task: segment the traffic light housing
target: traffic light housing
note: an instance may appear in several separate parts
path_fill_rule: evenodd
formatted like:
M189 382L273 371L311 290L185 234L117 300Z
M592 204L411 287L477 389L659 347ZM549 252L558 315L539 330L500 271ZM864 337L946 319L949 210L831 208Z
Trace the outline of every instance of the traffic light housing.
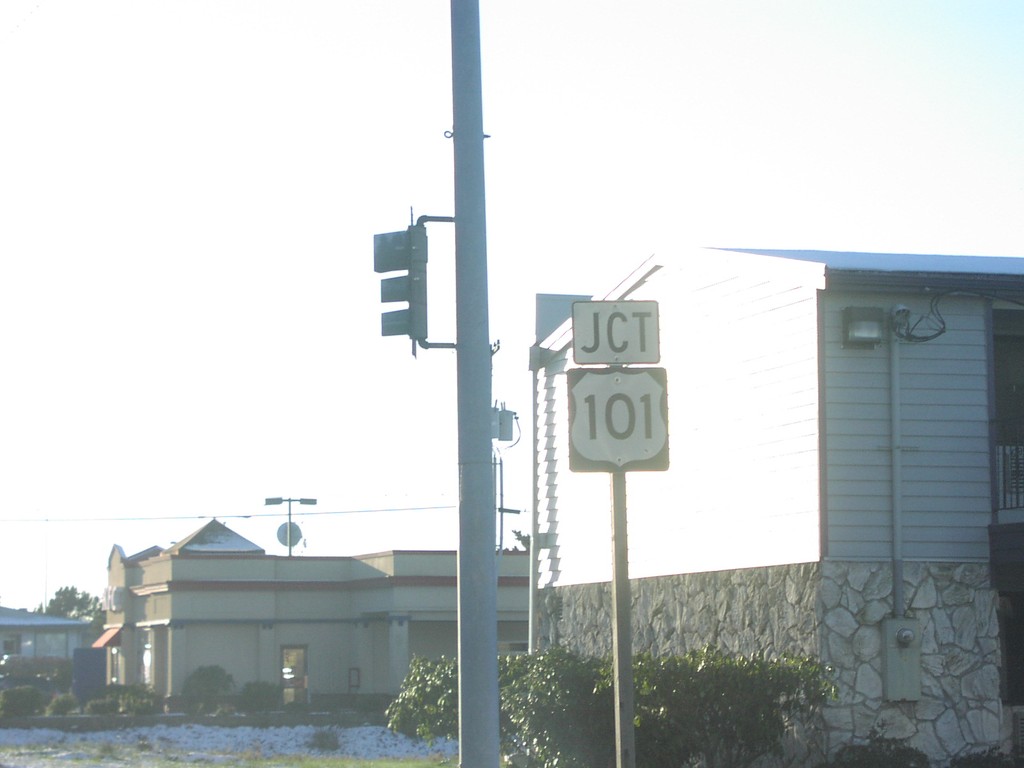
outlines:
M407 302L408 308L383 312L381 318L381 331L383 336L406 335L415 341L425 341L428 335L427 312L427 283L426 279L427 247L426 227L422 224L418 224L401 231L374 235L374 268L377 273L404 271L406 274L381 279L381 299L382 303Z

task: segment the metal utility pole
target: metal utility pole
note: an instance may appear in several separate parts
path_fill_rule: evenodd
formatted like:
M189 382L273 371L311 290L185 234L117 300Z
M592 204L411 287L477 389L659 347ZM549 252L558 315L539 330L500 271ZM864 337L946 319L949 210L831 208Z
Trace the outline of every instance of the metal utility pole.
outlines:
M484 178L479 0L451 0L456 277L459 492L459 549L458 553L460 764L463 768L498 768L500 758L497 665L497 583L493 476L491 472L491 350L489 334Z

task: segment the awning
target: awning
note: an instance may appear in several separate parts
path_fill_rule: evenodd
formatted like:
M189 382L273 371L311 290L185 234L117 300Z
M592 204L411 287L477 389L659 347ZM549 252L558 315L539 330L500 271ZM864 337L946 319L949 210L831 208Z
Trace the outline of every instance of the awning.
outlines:
M100 648L120 646L121 642L121 627L116 627L105 630L103 633L92 645L93 648Z

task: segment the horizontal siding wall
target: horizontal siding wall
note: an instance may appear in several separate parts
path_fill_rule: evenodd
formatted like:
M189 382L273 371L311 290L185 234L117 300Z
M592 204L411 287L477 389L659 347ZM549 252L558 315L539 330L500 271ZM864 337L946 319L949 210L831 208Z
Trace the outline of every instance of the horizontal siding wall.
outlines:
M661 270L630 298L659 301L662 366L667 370L671 468L666 472L632 472L627 475L630 575L641 577L812 561L819 558L818 369L817 298L821 270L795 269L763 257L717 259L705 251L698 259ZM547 559L546 572L558 571L552 583L569 584L607 580L611 577L610 486L608 474L581 474L568 471L568 402L561 363L554 363L540 383L542 424L541 531L556 530L558 544Z
M902 505L904 557L910 559L986 560L988 555L987 526L990 521L989 393L985 307L981 298L948 296L939 303L948 330L933 341L918 343L898 342L902 477L898 491ZM828 551L829 558L886 559L892 556L892 518L893 502L890 379L890 350L887 343L873 349L843 349L841 343L841 313L844 306L878 306L888 311L895 303L908 306L914 319L928 313L930 297L911 295L828 294L825 298L825 336Z

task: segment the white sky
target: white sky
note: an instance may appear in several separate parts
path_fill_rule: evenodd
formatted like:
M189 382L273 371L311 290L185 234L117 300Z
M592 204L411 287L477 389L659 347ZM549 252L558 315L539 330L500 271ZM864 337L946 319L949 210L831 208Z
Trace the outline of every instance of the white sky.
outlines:
M402 229L414 214L452 214L449 7L440 0L95 0L2 0L0 18L0 605L32 608L65 584L100 593L112 544L133 552L180 539L214 516L275 554L279 517L231 518L285 510L262 506L265 496L317 497L318 507L292 507L308 542L297 554L351 554L393 548L455 547L457 490L454 354L435 350L411 357L407 340L379 338L379 276L372 272L372 234ZM1024 5L1003 0L893 2L607 0L482 0L491 337L499 341L493 396L519 413L525 439L506 449L505 506L529 508L530 346L536 293L603 293L649 254L669 255L684 245L1024 255ZM430 230L431 339L454 341L451 225L432 224ZM529 529L524 515L507 528Z

